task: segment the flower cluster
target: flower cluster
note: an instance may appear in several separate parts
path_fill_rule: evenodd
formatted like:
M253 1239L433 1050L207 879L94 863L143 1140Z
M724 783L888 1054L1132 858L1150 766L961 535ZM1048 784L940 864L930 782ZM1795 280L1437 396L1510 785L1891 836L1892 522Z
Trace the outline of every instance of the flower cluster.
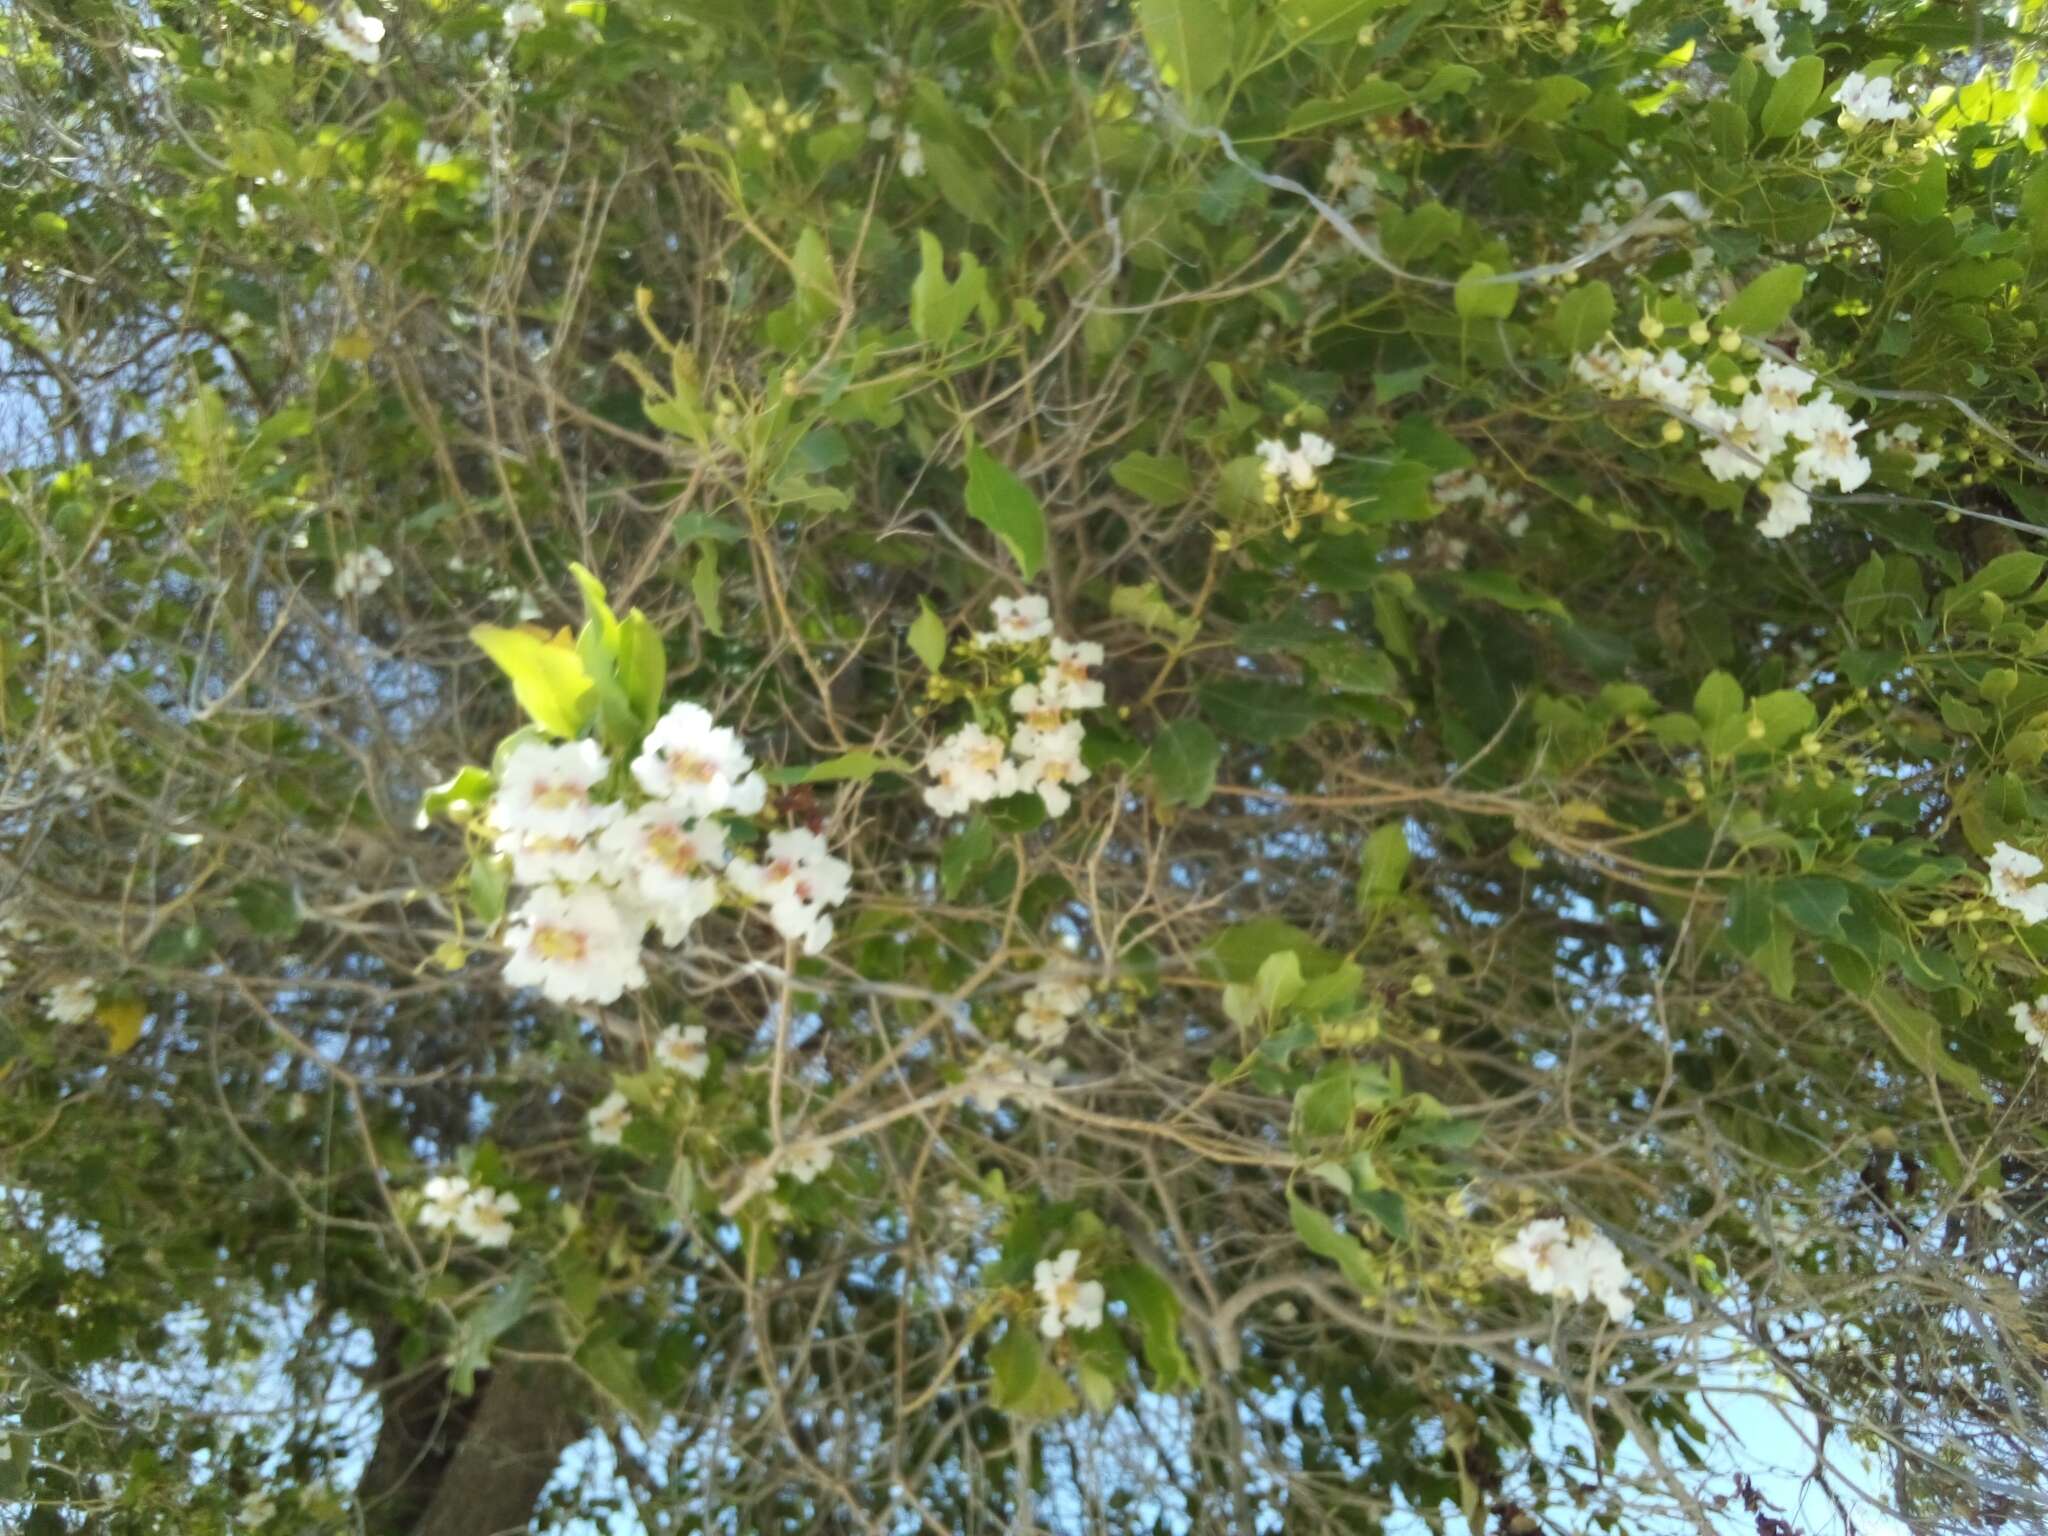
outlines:
M1988 862L1991 896L1998 905L2018 915L2029 925L2048 920L2048 884L2032 884L2044 871L2042 858L1998 841Z
M1083 1330L1101 1326L1107 1293L1100 1281L1081 1281L1076 1278L1080 1257L1079 1250L1068 1248L1052 1260L1039 1260L1035 1267L1033 1285L1042 1305L1039 1327L1041 1334L1048 1339L1059 1337L1070 1329Z
M1806 369L1769 358L1759 364L1753 381L1738 372L1721 377L1672 346L1659 352L1643 348L1599 348L1573 359L1576 376L1611 396L1646 398L1715 437L1700 455L1702 464L1717 481L1759 480L1769 508L1758 530L1769 538L1782 538L1811 520L1810 492L1825 481L1852 492L1867 480L1872 468L1855 443L1863 428ZM1702 342L1708 334L1704 321L1693 328ZM1676 439L1683 434L1675 422L1667 431Z
M765 804L766 785L736 733L696 705L683 702L660 717L629 766L632 788L647 798L636 806L611 796L613 765L596 742L523 743L506 758L489 814L497 852L507 859L512 881L528 891L510 926L507 979L563 1003L609 1003L647 981L640 950L650 926L671 946L682 943L696 923L733 891L763 907L778 932L816 954L832 939L832 910L849 895L851 871L815 833L796 828L770 834L763 863L729 852L726 816L755 816Z
M326 46L363 65L374 66L379 62L385 25L381 19L365 15L353 4L343 0L314 29L315 37Z
M1091 673L1105 658L1100 644L1055 637L1047 599L1034 595L992 602L993 628L974 639L980 649L1019 651L1022 666L1036 665L1036 677L1016 684L1008 696L1008 718L991 718L991 726L969 722L936 744L927 754L923 766L935 782L924 790L925 804L942 816L960 815L979 803L1035 791L1049 816L1063 815L1072 803L1071 787L1092 777L1080 754L1086 732L1076 713L1103 706L1105 686Z
M1859 70L1844 78L1837 89L1835 101L1840 111L1839 122L1844 131L1855 132L1872 123L1891 123L1903 121L1911 117L1913 110L1910 104L1894 98L1892 77L1885 74L1869 79Z
M1472 502L1484 518L1501 523L1505 533L1518 538L1527 530L1529 519L1528 511L1520 509L1521 493L1513 489L1503 490L1496 488L1482 472L1473 468L1459 468L1439 474L1432 482L1432 497L1440 505L1451 506Z
M2015 1027L2021 1035L2044 1059L2048 1061L2048 994L2029 1002L2023 1000L2012 1004L2009 1012Z
M1726 0L1726 8L1732 19L1749 22L1763 39L1755 53L1764 70L1774 78L1785 74L1793 61L1784 54L1780 14L1772 0ZM1828 12L1827 0L1800 0L1797 7L1815 26L1824 20Z
M1627 1322L1634 1314L1634 1301L1625 1293L1632 1281L1618 1247L1602 1233L1573 1237L1565 1221L1552 1218L1528 1222L1510 1244L1498 1251L1494 1259L1500 1268L1523 1279L1536 1294L1570 1299L1577 1304L1596 1299L1604 1305L1612 1322Z
M338 564L332 589L337 597L358 596L367 597L375 593L395 569L393 562L379 547L372 545L346 553Z
M482 1247L505 1247L512 1236L511 1218L521 1207L515 1196L480 1185L474 1185L465 1177L443 1175L430 1178L424 1186L416 1218L421 1226L433 1232L453 1228L457 1233Z
M710 1065L706 1029L699 1024L686 1028L670 1025L662 1031L653 1044L652 1055L658 1066L694 1081L701 1081ZM619 1146L633 1117L629 1103L622 1091L613 1090L586 1113L586 1123L591 1140L599 1146Z

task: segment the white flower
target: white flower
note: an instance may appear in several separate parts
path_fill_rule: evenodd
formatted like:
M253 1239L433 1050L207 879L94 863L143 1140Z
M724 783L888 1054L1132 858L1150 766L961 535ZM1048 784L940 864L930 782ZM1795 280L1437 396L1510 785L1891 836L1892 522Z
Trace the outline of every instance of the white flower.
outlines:
M977 1062L965 1086L967 1100L984 1113L995 1113L1010 1099L1021 1099L1028 1102L1052 1090L1067 1065L1063 1057L1042 1063L1026 1057L1005 1045L997 1044L990 1047Z
M2016 1030L2044 1057L2048 1057L2048 995L2031 1002L2020 1001L2013 1004L2009 1011Z
M699 706L685 702L671 707L648 733L631 767L634 778L651 797L664 800L690 816L701 817L723 812L747 816L757 814L765 803L766 786L735 731L717 724L711 715Z
M1106 1297L1103 1285L1097 1281L1079 1281L1075 1278L1080 1256L1078 1249L1064 1249L1055 1260L1039 1260L1034 1269L1034 1286L1043 1306L1039 1327L1045 1338L1057 1338L1070 1329L1090 1329L1101 1325Z
M1759 526L1759 532L1765 537L1775 539L1782 538L1811 522L1811 502L1807 492L1795 485L1780 481L1768 481L1762 487L1768 499L1768 512Z
M344 0L315 27L315 35L323 44L366 66L374 66L378 63L385 26L381 19L364 15L355 5Z
M700 1024L684 1028L672 1025L664 1029L656 1039L653 1051L655 1059L661 1066L693 1080L701 1080L706 1074L709 1064L706 1028Z
M955 816L984 801L1017 793L1021 787L1015 764L1007 760L1005 743L976 725L968 724L935 745L926 756L924 767L936 782L924 791L924 802L938 815Z
M596 1144L602 1146L620 1146L624 1131L633 1118L630 1106L622 1093L614 1090L588 1111L586 1117L590 1138Z
M512 952L504 976L514 986L538 986L545 996L558 1003L613 1003L627 990L646 985L646 976L639 951L645 923L629 918L614 899L599 886L586 886L570 890L545 885L531 891L514 917L507 936Z
M367 546L344 554L337 568L333 584L334 594L338 597L356 595L367 597L373 594L394 571L393 562L377 546Z
M457 1229L481 1247L502 1247L508 1244L512 1235L511 1217L520 1209L519 1201L512 1194L479 1187L470 1192L456 1218Z
M1023 723L1041 730L1053 730L1066 722L1065 708L1049 699L1038 684L1028 683L1019 686L1012 692L1009 702L1013 714Z
M515 3L506 6L500 19L507 36L516 37L529 30L537 29L545 24L546 16L541 7L530 0L515 0Z
M494 841L495 850L511 859L513 883L525 886L555 883L582 884L597 878L602 867L597 849L582 839L571 837L546 837L507 831Z
M1874 444L1881 451L1901 454L1911 457L1910 477L1917 479L1930 472L1942 462L1939 452L1922 451L1920 447L1923 435L1921 427L1914 423L1903 423L1882 430L1875 435Z
M1016 1021L1016 1031L1023 1038L1041 1047L1052 1048L1062 1044L1073 1026L1070 1014L1033 1001L1028 995Z
M1832 401L1831 392L1823 389L1815 399L1807 403L1789 426L1792 433L1810 444L1795 456L1795 478L1807 487L1831 479L1845 492L1857 490L1868 478L1872 467L1856 450L1855 439L1865 425L1854 421L1845 409Z
M83 977L64 980L55 985L45 996L45 1010L50 1019L59 1024L75 1024L85 1022L93 1018L97 1007L96 986L92 980Z
M806 1141L794 1145L787 1149L780 1162L780 1169L801 1184L809 1185L832 1164L833 1154L829 1147L818 1141Z
M802 942L806 953L816 954L830 942L834 927L825 910L841 903L850 891L851 867L831 854L822 836L797 827L770 834L765 864L736 858L727 871L729 880L746 895L768 909L769 919L784 937Z
M1014 599L996 598L990 604L995 626L993 631L982 636L983 640L1017 645L1026 644L1051 635L1053 628L1048 600L1042 595L1031 594Z
M443 1230L458 1224L472 1188L468 1180L461 1176L437 1175L427 1181L423 1188L423 1201L417 1213L418 1223L429 1230Z
M1104 684L1091 676L1091 669L1104 663L1104 651L1100 644L1088 641L1071 642L1054 637L1050 646L1051 666L1040 680L1038 698L1043 705L1054 708L1076 710L1100 708L1105 700Z
M1845 77L1837 89L1835 100L1840 110L1840 123L1845 130L1854 131L1869 123L1903 121L1912 115L1911 105L1894 99L1892 77L1887 75L1869 79L1859 70Z
M1989 864L1991 895L1999 905L2019 915L2029 924L2048 921L2048 885L2034 885L2030 883L2043 872L2043 861L2038 857L2014 848L2002 841L1996 843Z
M668 944L680 944L694 924L718 904L719 888L716 872L726 859L726 831L720 822L692 819L672 803L653 803L634 812L600 834L598 845L613 879L645 904Z
M1546 1218L1525 1224L1512 1243L1495 1253L1497 1266L1521 1277L1534 1293L1577 1302L1600 1301L1613 1322L1624 1322L1633 1316L1634 1304L1625 1292L1632 1282L1618 1247L1603 1234L1594 1233L1582 1239L1573 1238L1565 1221Z
M609 760L595 742L584 740L554 745L530 741L517 748L506 761L491 811L492 823L504 832L550 839L582 839L618 820L624 807L595 798L610 770Z
M1495 1262L1502 1269L1519 1276L1538 1294L1551 1294L1559 1285L1561 1265L1569 1266L1571 1238L1567 1223L1558 1219L1541 1219L1526 1224L1517 1234L1513 1242L1495 1253Z
M915 178L924 175L926 165L921 136L913 129L905 128L900 141L899 169L907 177Z
M1041 731L1027 725L1019 729L1011 745L1020 758L1018 775L1021 786L1036 789L1049 816L1063 815L1071 806L1071 795L1066 786L1085 782L1092 776L1079 756L1085 732L1079 721L1072 721L1052 731Z
M1639 0L1606 0L1610 12L1617 19L1624 19L1635 7Z
M1334 444L1314 433L1300 434L1296 447L1290 450L1282 440L1266 439L1257 444L1255 450L1268 481L1276 483L1284 479L1296 490L1307 491L1315 488L1319 481L1318 470L1334 460Z

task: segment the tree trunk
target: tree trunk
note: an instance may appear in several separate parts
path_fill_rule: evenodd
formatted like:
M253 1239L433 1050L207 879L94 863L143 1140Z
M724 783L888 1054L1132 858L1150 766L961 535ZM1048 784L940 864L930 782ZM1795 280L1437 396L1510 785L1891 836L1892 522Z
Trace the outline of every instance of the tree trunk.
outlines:
M397 1330L379 1341L379 1363L389 1363L378 1439L357 1491L367 1530L377 1536L513 1536L526 1530L536 1504L566 1449L585 1428L573 1384L560 1370L527 1364L502 1366L479 1375L476 1391L469 1398L455 1397L438 1369L407 1376L396 1368Z

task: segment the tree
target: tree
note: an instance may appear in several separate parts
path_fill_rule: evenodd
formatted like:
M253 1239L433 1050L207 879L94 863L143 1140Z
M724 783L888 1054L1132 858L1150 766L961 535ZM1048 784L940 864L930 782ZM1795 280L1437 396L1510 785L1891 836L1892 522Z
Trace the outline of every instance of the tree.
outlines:
M4 18L4 350L12 463L0 491L5 1287L0 1499L27 1530L497 1533L588 1517L721 1532L1382 1529L1406 1517L1504 1531L1752 1526L1764 1536L1886 1507L1916 1531L2026 1529L2041 1519L2046 883L2042 366L2048 215L2032 5L2002 19L1886 0L1801 7L1247 0L432 4L386 7L22 0ZM1788 1457L1830 1503L1793 1512L1760 1468ZM1767 1448L1740 1403L1783 1403L1805 1443Z

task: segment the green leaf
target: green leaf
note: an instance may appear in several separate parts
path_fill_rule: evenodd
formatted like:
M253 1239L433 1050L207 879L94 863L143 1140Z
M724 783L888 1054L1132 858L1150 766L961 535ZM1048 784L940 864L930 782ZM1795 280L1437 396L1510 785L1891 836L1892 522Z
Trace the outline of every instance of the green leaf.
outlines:
M616 650L619 623L608 603L606 589L594 574L579 563L571 562L570 571L582 594L587 622L596 626L605 647L609 650Z
M1511 280L1499 279L1494 276L1495 269L1485 262L1474 262L1459 279L1454 290L1454 303L1457 314L1466 319L1505 319L1513 312L1518 286Z
M1611 288L1604 281L1594 280L1570 289L1557 305L1552 316L1552 327L1568 351L1575 353L1586 351L1599 344L1609 331L1616 307Z
M1776 80L1760 116L1761 131L1764 138L1788 137L1797 133L1809 116L1812 107L1821 94L1825 81L1825 65L1818 56L1807 56L1794 61L1784 74Z
M504 861L479 851L472 856L467 868L465 886L472 907L479 921L487 928L493 928L504 914L509 886L509 873Z
M297 932L304 920L291 887L269 880L249 880L236 886L232 894L234 905L253 934L268 938L288 938Z
M1802 737L1814 728L1818 718L1814 703L1803 693L1789 688L1759 696L1750 707L1765 730L1761 745L1770 750L1776 750Z
M945 277L943 248L937 238L925 231L918 232L922 261L920 272L911 289L911 320L913 332L925 343L942 349L950 344L973 311L987 296L987 273L974 256L962 250L959 258L960 276L951 282Z
M1181 1305L1171 1286L1151 1267L1133 1263L1115 1268L1105 1276L1105 1288L1110 1298L1124 1302L1130 1319L1139 1332L1144 1359L1152 1375L1151 1388L1165 1393L1196 1381L1195 1372L1179 1340Z
M747 537L746 530L736 523L699 511L691 511L676 519L672 527L672 535L678 544L686 547L701 539L722 543L740 542Z
M920 599L920 614L909 627L907 638L909 646L928 671L937 672L942 666L948 648L947 629L946 625L929 603Z
M1193 491L1192 475L1185 460L1177 456L1156 456L1144 453L1132 453L1119 460L1110 470L1111 478L1120 486L1161 507L1171 507L1184 502Z
M488 1368L492 1344L528 1315L536 1282L531 1272L522 1269L480 1306L462 1318L456 1328L449 1355L452 1388L458 1395L467 1396L474 1392L476 1371Z
M1398 820L1380 826L1366 839L1363 862L1355 893L1356 906L1361 913L1382 910L1399 897L1413 854L1404 827Z
M1784 264L1773 268L1754 279L1720 310L1717 318L1721 325L1754 336L1769 336L1783 324L1802 293L1807 275L1806 268L1796 264Z
M701 546L692 572L691 587L702 621L711 634L723 638L726 633L720 609L720 586L718 553L715 545L707 542Z
M1771 883L1769 889L1772 900L1799 928L1816 937L1827 939L1843 939L1842 920L1851 908L1850 890L1843 882L1826 876L1803 876Z
M516 700L532 721L546 732L564 739L575 737L587 725L595 705L593 683L566 634L552 638L532 628L512 629L481 625L470 630L470 637L511 680Z
M1209 956L1223 976L1234 983L1252 983L1269 957L1279 951L1290 951L1299 959L1302 976L1312 979L1332 973L1338 965L1338 958L1302 930L1278 918L1263 917L1225 928L1210 941Z
M1155 738L1151 750L1151 765L1161 804L1197 807L1207 803L1214 789L1222 749L1211 731L1198 720L1181 720L1170 725Z
M969 514L997 535L1007 548L1027 581L1034 579L1043 567L1048 542L1044 513L1035 495L1010 470L978 448L969 451L967 466L966 506Z
M457 820L466 820L487 802L493 790L493 781L489 770L473 765L465 765L449 779L428 789L423 796L416 823L423 829L434 817L445 815Z
M1026 1420L1053 1419L1073 1411L1078 1402L1062 1376L1046 1358L1038 1337L1019 1319L1012 1319L1003 1338L990 1350L988 1358L993 1377L991 1401L995 1408Z
M1693 714L1704 729L1742 714L1744 707L1744 695L1740 684L1725 671L1715 670L1698 686L1693 703Z
M941 888L948 900L956 899L974 875L987 867L995 851L996 841L994 829L986 817L977 815L945 842L940 855Z
M1207 681L1197 691L1203 713L1226 733L1252 742L1275 744L1298 738L1327 715L1325 700L1304 690L1269 679L1234 677Z
M1141 586L1118 586L1111 594L1110 611L1113 616L1129 619L1148 630L1169 635L1183 645L1190 643L1199 631L1200 624L1194 617L1178 613L1163 595L1158 581L1150 581Z
M1231 17L1220 0L1138 0L1138 17L1146 42L1162 66L1165 83L1192 96L1203 95L1222 78L1229 67L1233 50Z
M618 680L630 706L644 728L651 727L660 716L666 684L667 668L664 645L660 635L641 611L635 607L620 624L618 636Z
M857 749L825 761L802 767L785 766L766 770L763 776L771 784L779 786L850 780L865 780L882 771L908 775L916 771L914 765L903 759L878 753L868 749Z
M1288 1196L1290 1215L1295 1231L1309 1251L1336 1264L1359 1291L1369 1296L1381 1290L1381 1270L1378 1263L1355 1237L1340 1231L1328 1217L1290 1192Z

